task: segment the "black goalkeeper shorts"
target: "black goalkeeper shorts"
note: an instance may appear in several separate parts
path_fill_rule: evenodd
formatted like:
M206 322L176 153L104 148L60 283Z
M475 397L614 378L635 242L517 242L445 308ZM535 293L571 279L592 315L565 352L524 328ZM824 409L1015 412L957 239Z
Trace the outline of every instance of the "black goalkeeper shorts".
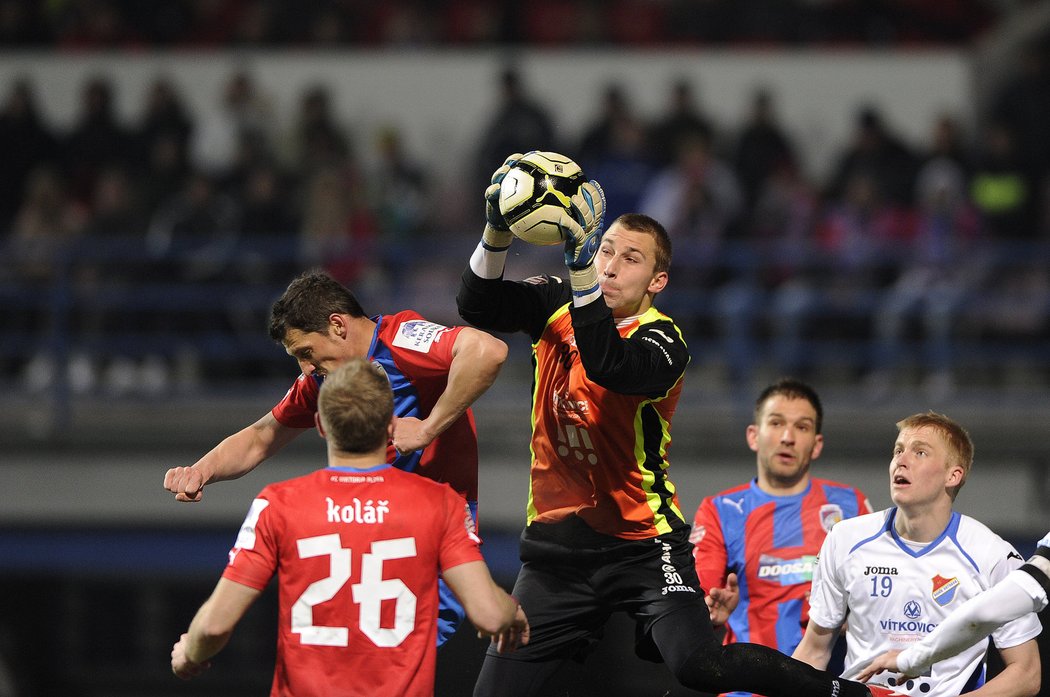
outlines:
M572 657L582 658L601 637L604 626L613 612L624 611L637 622L640 656L658 661L647 635L654 621L685 607L694 608L695 616L707 619L708 613L696 573L687 528L647 540L626 540L598 534L576 517L566 521L553 524L534 523L526 528L521 539L522 566L513 590L530 621L531 635L529 644L501 658L533 662ZM682 637L682 641L693 642L710 631L709 620L706 628L698 627L695 635Z

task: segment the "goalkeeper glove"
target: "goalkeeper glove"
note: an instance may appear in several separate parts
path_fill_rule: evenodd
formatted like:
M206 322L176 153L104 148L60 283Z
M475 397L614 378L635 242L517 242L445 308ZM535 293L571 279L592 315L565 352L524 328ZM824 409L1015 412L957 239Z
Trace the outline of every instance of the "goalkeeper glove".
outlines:
M591 180L580 185L576 194L571 197L572 205L572 215L565 214L558 223L565 238L565 263L570 273L570 281L577 304L584 304L596 298L600 293L598 288L597 275L593 262L601 242L606 202L604 192L597 181Z
M490 180L490 184L485 191L484 195L486 202L486 224L483 236L483 246L487 251L494 252L506 251L513 240L513 236L505 219L499 208L500 186L504 178L514 164L522 157L522 153L515 153L507 158L501 167L494 172Z
M582 183L575 195L571 197L571 216L567 211L557 223L565 239L565 264L571 270L580 270L592 264L602 237L602 227L605 208L605 194L596 180Z

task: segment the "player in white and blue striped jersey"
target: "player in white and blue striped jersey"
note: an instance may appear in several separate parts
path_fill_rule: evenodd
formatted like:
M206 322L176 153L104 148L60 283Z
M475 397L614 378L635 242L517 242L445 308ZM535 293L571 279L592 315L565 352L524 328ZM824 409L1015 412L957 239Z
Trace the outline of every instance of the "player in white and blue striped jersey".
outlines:
M794 656L823 669L839 631L846 624L847 649L845 677L855 677L878 655L890 649L903 649L929 635L967 600L1001 581L1024 562L1012 546L976 520L952 510L954 501L972 466L973 446L965 430L946 416L926 412L901 420L889 470L892 509L840 522L833 529L822 546L812 588L809 626ZM997 695L1024 697L1039 692L1039 659L1035 639L1041 628L1036 616L1028 614L1005 624L991 633L1006 669L987 683ZM885 679L897 693L917 697L953 697L975 691L985 684L986 641L978 641L916 676Z
M925 638L903 650L892 650L883 654L865 668L858 676L861 680L868 680L884 672L906 676L916 676L928 671L933 664L955 655L966 648L984 639L1001 626L1019 618L1045 609L1050 601L1050 531L1038 543L1035 552L1022 567L1013 571L992 587L969 600Z

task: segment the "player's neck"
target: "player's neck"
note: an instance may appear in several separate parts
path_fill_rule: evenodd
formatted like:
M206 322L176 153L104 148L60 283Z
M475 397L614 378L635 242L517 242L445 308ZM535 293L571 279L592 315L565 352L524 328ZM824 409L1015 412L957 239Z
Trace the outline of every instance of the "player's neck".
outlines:
M376 322L367 316L357 317L351 317L347 316L347 321L350 328L350 333L348 338L352 343L352 356L366 357L371 346L372 340L375 332Z
M894 526L898 535L905 539L915 542L931 542L941 535L950 522L952 514L952 508L950 502L946 505L942 504L920 507L908 508L898 507L898 511L894 521Z
M328 467L334 467L365 470L374 468L386 463L386 447L366 453L350 453L339 451L329 446L328 451Z
M804 492L809 485L809 478L808 474L796 480L782 480L766 476L759 474L757 478L757 484L760 490L772 496L793 496Z
M646 312L652 305L652 297L646 296L637 306L627 307L620 307L612 310L611 313L617 324L625 320L637 318Z

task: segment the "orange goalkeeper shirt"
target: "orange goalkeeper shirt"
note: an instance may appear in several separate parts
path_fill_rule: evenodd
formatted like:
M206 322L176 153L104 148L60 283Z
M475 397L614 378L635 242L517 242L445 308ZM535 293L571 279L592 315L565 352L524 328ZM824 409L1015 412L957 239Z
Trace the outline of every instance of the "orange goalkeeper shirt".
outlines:
M642 315L615 323L603 301L570 310L570 288L558 278L543 276L521 282L480 279L468 269L458 298L462 317L475 326L501 331L526 331L533 339L532 463L527 522L553 523L576 514L597 532L625 539L644 539L687 527L674 486L667 475L671 420L676 407L689 354L678 328L669 317L652 307Z

